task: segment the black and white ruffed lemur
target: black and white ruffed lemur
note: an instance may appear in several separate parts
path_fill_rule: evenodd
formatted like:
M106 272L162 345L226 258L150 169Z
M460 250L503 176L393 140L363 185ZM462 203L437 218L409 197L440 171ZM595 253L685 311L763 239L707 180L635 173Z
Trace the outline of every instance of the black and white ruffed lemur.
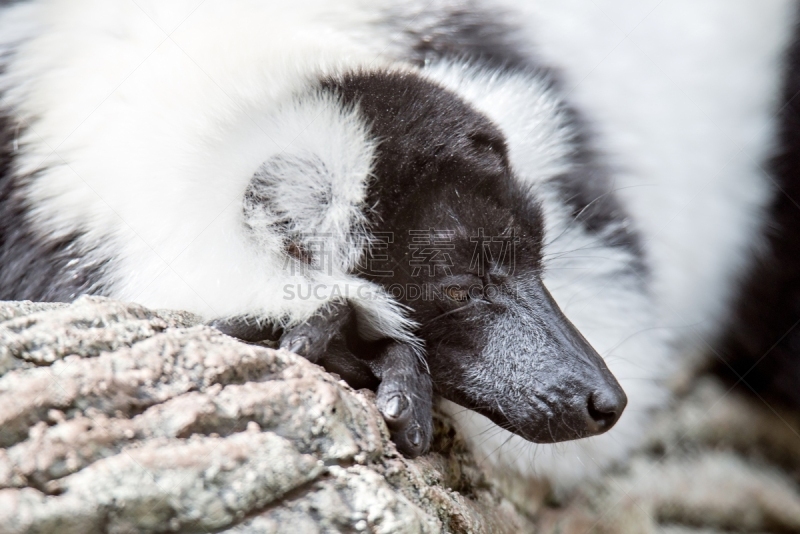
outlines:
M85 293L196 312L222 331L248 341L272 340L341 375L355 387L371 387L399 449L410 457L424 452L431 442L434 395L477 453L498 468L549 477L564 487L620 461L639 444L653 412L669 402L667 380L715 347L737 373L747 371L779 337L778 356L753 369L751 381L785 401L798 401L800 331L781 337L800 317L798 213L800 162L791 97L800 84L783 74L796 6L789 0L677 0L655 4L625 0L601 6L590 0L473 1L173 0L26 0L0 1L0 299L69 301Z

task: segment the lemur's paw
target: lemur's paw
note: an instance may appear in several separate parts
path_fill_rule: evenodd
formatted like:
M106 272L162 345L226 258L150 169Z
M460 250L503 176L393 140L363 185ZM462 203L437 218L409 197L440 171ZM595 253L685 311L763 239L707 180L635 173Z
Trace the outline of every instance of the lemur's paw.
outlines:
M250 342L279 339L279 346L322 366L329 372L337 374L353 388L369 388L377 391L377 406L383 417L400 452L410 458L424 454L429 448L433 434L432 415L432 401L433 391L431 379L413 348L398 342L383 340L368 342L358 338L355 313L346 302L331 304L304 323L284 332L270 325L259 325L254 319L243 316L218 319L208 324L228 335Z
M432 416L432 383L429 375L420 369L421 363L411 347L393 342L379 360L370 363L374 373L382 379L377 391L377 406L388 426L399 451L407 457L413 458L427 452L431 442L433 433Z
M337 374L355 389L368 388L377 392L376 404L388 426L393 440L402 454L412 458L425 453L429 448L433 435L432 414L432 402L433 390L430 376L413 348L395 341L384 340L373 344L363 344L355 354L342 339L336 338L319 362L327 371Z

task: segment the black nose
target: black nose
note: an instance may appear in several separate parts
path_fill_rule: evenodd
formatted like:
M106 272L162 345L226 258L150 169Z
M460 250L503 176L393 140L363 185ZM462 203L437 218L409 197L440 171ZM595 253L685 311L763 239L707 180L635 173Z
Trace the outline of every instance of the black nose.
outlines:
M590 394L587 400L587 429L591 435L600 434L612 428L619 419L627 404L627 397L620 387L605 387L599 388Z

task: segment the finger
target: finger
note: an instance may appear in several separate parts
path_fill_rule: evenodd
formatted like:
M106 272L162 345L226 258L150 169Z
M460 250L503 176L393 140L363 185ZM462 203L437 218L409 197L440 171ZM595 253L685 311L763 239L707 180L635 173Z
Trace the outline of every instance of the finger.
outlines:
M432 404L433 390L430 376L422 370L418 356L411 347L394 342L377 361L372 363L375 374L380 376L382 382L378 388L376 403L385 420L399 451L407 457L415 457L427 452L431 442L433 433L432 416Z
M335 340L344 337L344 331L354 320L354 315L349 305L345 302L331 304L303 323L293 328L284 334L280 341L280 347L302 356L314 363L318 362L326 353L330 344Z
M343 340L337 339L330 344L328 350L325 354L317 363L325 368L328 372L336 374L344 380L355 389L369 389L374 391L378 388L380 383L364 360L353 354Z
M232 316L213 320L207 324L224 334L246 342L254 343L266 341L277 341L281 335L281 329L270 322L264 322L250 316Z

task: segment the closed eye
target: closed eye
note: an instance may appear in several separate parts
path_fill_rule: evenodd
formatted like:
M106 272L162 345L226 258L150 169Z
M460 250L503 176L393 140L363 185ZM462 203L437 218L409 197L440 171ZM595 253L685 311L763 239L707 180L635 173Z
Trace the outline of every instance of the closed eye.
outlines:
M465 304L473 300L483 300L483 292L484 284L482 279L474 275L469 274L451 277L444 281L443 286L443 293L450 301L459 305Z
M445 293L451 300L462 303L467 302L470 298L470 294L469 290L464 288L460 286L450 286L445 289Z

